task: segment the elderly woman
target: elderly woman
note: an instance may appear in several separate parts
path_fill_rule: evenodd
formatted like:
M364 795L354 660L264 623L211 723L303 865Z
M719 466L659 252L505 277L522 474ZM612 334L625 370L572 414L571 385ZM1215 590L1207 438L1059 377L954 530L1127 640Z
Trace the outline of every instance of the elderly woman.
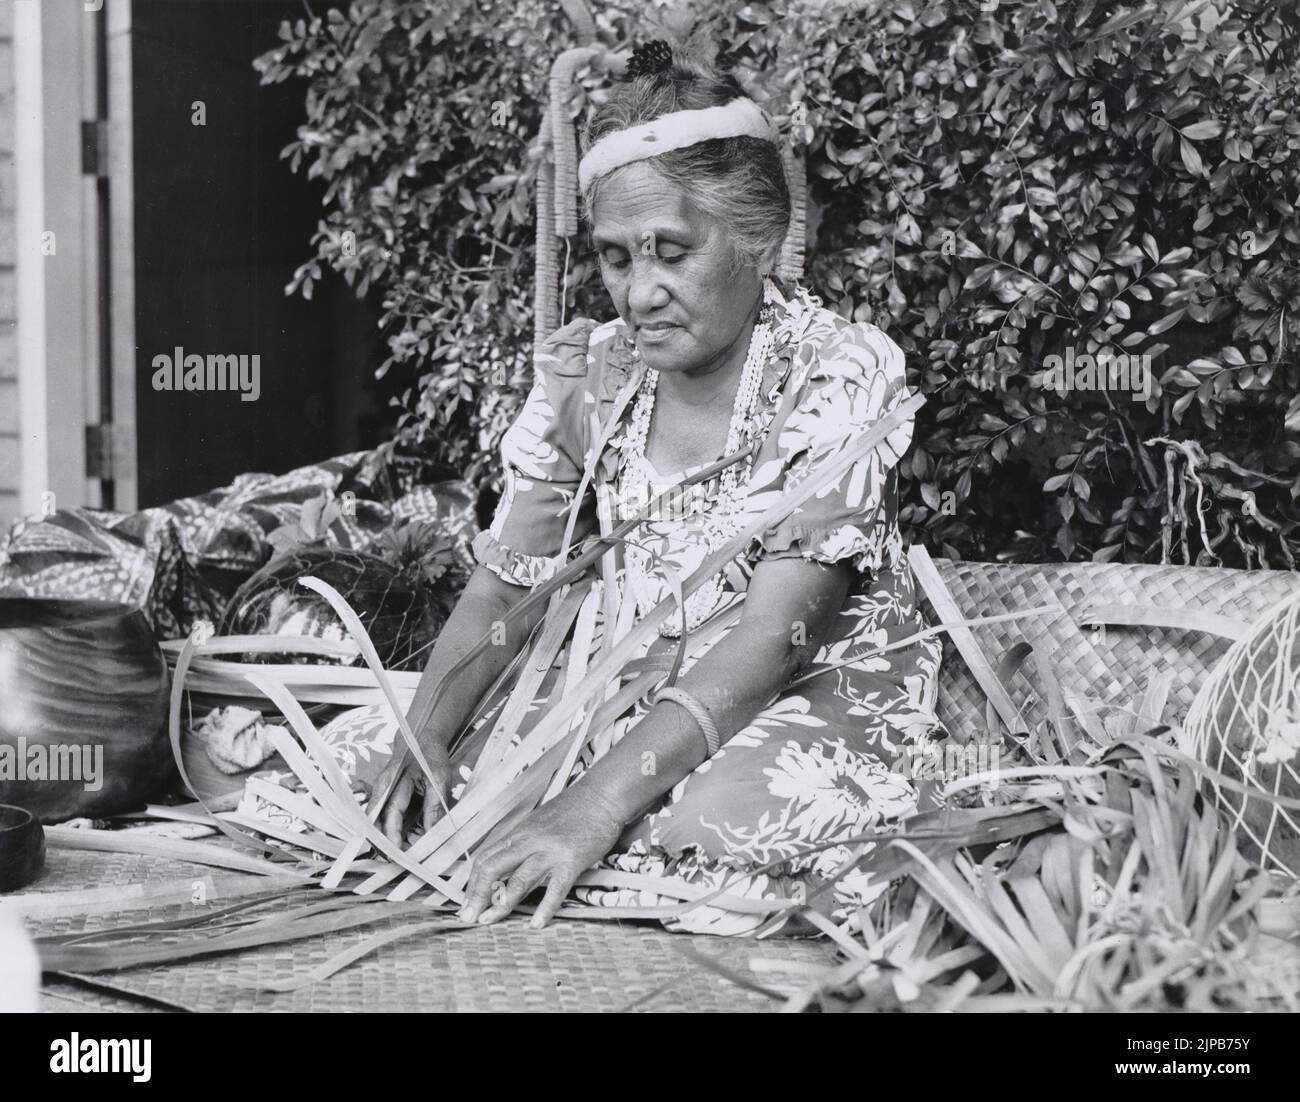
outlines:
M771 276L789 223L789 195L770 121L735 81L657 43L635 54L628 78L590 118L579 176L600 272L619 317L603 325L581 319L558 331L536 354L536 383L501 445L506 488L491 527L474 544L479 564L430 659L422 685L425 692L536 583L555 571L567 542L597 531L595 496L603 485L627 517L653 497L682 507L652 510L624 547L618 583L643 615L672 593L664 566L683 579L778 496L818 472L908 396L901 351L874 325L851 324ZM685 601L685 626L706 636L722 611L743 600L739 619L689 654L675 688L624 713L565 791L487 841L474 857L463 917L495 922L545 883L534 925L548 922L584 870L597 866L650 877L670 875L736 895L789 898L830 877L852 852L842 841L914 812L918 799L904 755L931 731L940 644L932 637L878 653L922 628L896 522L896 465L912 436L906 420L878 448L760 537ZM418 736L442 791L424 791L417 771L392 774L383 829L398 841L409 813L429 827L455 796L447 745L538 621L527 617L454 679ZM676 927L740 933L759 919L705 905L671 920ZM849 875L825 895L832 914L860 906L879 890ZM656 903L653 891L579 886L588 903L618 905ZM670 489L701 470L757 441L750 458L674 497ZM681 611L666 620L646 654L673 650Z

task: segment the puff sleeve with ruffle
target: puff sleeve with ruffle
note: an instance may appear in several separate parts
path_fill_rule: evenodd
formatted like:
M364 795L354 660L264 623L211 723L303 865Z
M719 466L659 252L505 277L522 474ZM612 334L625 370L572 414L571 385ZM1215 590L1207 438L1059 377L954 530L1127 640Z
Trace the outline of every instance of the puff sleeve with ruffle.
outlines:
M908 397L903 354L896 344L874 325L848 324L828 338L798 385L795 401L783 424L775 425L780 471L776 483L785 492L817 474ZM897 523L896 467L911 442L913 426L910 418L891 433L883 444L797 508L788 518L754 539L749 556L754 560L795 557L828 563L850 560L858 571L878 571L900 560L902 548Z
M534 353L534 383L520 413L503 436L500 449L504 478L503 492L490 527L476 538L473 545L476 561L509 583L531 587L549 577L561 566L560 556L568 516L583 473L588 341L596 322L579 318L550 336ZM583 502L572 536L575 544L595 529L594 500Z

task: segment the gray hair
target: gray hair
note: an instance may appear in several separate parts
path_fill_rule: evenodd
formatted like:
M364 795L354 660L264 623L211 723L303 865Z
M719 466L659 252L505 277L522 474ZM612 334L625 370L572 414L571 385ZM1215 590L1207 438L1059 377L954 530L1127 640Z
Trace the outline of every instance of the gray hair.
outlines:
M724 225L733 249L735 267L774 265L789 228L791 200L780 151L775 142L747 136L709 140L653 157L648 162L663 178L685 190L700 209ZM722 106L746 94L733 76L716 72L698 60L674 48L672 65L667 71L642 75L616 87L606 102L595 108L582 134L584 153L600 138L674 112ZM590 227L600 184L606 177L593 180L583 195L584 214Z

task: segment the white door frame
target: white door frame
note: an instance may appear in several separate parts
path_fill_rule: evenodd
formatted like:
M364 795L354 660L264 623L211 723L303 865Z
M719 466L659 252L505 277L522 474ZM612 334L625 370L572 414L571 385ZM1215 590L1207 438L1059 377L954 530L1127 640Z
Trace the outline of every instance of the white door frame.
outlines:
M123 512L136 508L135 376L131 146L130 0L45 3L40 0L0 0L14 5L16 204L16 324L20 446L20 510L31 516L54 504L60 507L101 504L99 482L86 477L86 425L100 422L100 343L99 212L94 178L82 174L82 122L96 114L96 21L108 20L109 162L112 355L115 507Z
M138 509L138 437L136 415L137 346L136 335L133 144L132 0L105 0L107 23L108 150L109 154L110 239L111 403L115 509L125 512Z

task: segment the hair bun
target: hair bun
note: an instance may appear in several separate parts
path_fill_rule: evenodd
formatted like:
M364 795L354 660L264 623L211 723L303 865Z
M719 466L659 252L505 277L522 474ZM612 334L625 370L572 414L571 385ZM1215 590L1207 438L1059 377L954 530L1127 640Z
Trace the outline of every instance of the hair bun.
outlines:
M637 77L669 72L673 63L673 50L665 40L657 39L643 44L635 49L628 62L626 74L629 81Z

